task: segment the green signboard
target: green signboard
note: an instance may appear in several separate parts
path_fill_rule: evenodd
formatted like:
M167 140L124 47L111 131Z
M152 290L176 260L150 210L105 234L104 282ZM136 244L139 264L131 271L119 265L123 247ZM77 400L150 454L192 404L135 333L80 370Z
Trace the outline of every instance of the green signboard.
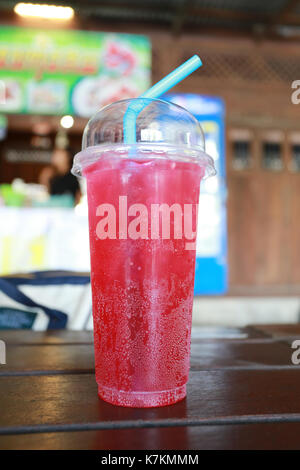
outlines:
M45 30L27 29L0 25L0 112L40 114L71 114L89 117L103 106L117 100L138 96L150 86L151 51L149 40L145 36L68 30Z

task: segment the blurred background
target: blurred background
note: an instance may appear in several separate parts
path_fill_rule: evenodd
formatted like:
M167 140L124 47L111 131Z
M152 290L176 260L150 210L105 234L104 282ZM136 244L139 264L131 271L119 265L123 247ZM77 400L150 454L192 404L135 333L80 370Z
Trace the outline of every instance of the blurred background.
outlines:
M201 197L195 285L194 324L242 326L251 323L300 322L300 90L300 2L296 0L273 0L268 2L239 0L129 0L48 2L61 8L40 7L8 0L0 2L0 277L0 328L45 328L49 326L45 306L68 314L67 328L92 328L89 285L89 259L86 198L84 182L76 180L69 172L73 155L80 150L82 133L89 117L103 106L119 99L135 97L194 54L199 54L205 64L165 97L189 109L199 120L205 132L207 152L215 158L218 175L204 182Z

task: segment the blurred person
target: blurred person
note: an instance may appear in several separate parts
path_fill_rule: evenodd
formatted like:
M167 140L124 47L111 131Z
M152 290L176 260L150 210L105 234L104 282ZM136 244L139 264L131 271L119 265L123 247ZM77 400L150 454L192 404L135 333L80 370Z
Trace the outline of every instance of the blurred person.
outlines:
M51 158L51 165L44 168L39 175L39 183L46 186L50 195L65 195L69 194L73 197L75 205L80 201L81 193L79 183L76 177L71 172L73 153L70 148L63 149L55 148Z

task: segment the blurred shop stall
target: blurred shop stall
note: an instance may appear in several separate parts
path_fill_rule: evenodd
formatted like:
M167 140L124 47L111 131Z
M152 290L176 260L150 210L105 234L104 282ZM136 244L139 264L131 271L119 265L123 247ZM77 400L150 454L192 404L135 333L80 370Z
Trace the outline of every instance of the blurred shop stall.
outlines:
M60 269L76 271L89 271L89 252L86 198L84 182L77 179L69 172L73 155L81 149L82 131L89 117L102 107L116 100L138 96L150 85L151 48L149 39L142 35L120 34L63 29L37 29L38 23L33 28L10 25L0 25L0 81L1 85L0 106L0 275L49 269Z
M29 183L37 183L40 171L50 163L52 150L56 147L65 148L69 145L76 151L80 151L82 131L87 119L103 106L119 99L139 96L150 84L150 44L147 38L139 35L115 34L69 30L42 30L0 25L0 79L2 90L0 105L0 183L11 183L14 178L20 178Z

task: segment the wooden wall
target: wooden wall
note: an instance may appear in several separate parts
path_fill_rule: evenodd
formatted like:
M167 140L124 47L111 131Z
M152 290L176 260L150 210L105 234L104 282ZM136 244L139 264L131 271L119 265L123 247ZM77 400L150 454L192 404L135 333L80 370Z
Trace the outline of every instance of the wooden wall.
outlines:
M286 295L300 294L300 167L296 172L292 164L292 145L300 140L300 106L291 103L292 81L300 78L300 44L290 42L275 42L242 38L214 38L195 36L176 38L158 34L153 36L153 81L158 79L191 55L198 52L203 60L203 67L177 87L177 91L219 95L224 99L226 107L226 139L228 194L229 279L231 294L267 294ZM263 168L263 148L265 142L271 142L280 143L282 163L282 169L275 171ZM246 169L237 169L234 164L234 140L248 140L250 148L250 167Z

